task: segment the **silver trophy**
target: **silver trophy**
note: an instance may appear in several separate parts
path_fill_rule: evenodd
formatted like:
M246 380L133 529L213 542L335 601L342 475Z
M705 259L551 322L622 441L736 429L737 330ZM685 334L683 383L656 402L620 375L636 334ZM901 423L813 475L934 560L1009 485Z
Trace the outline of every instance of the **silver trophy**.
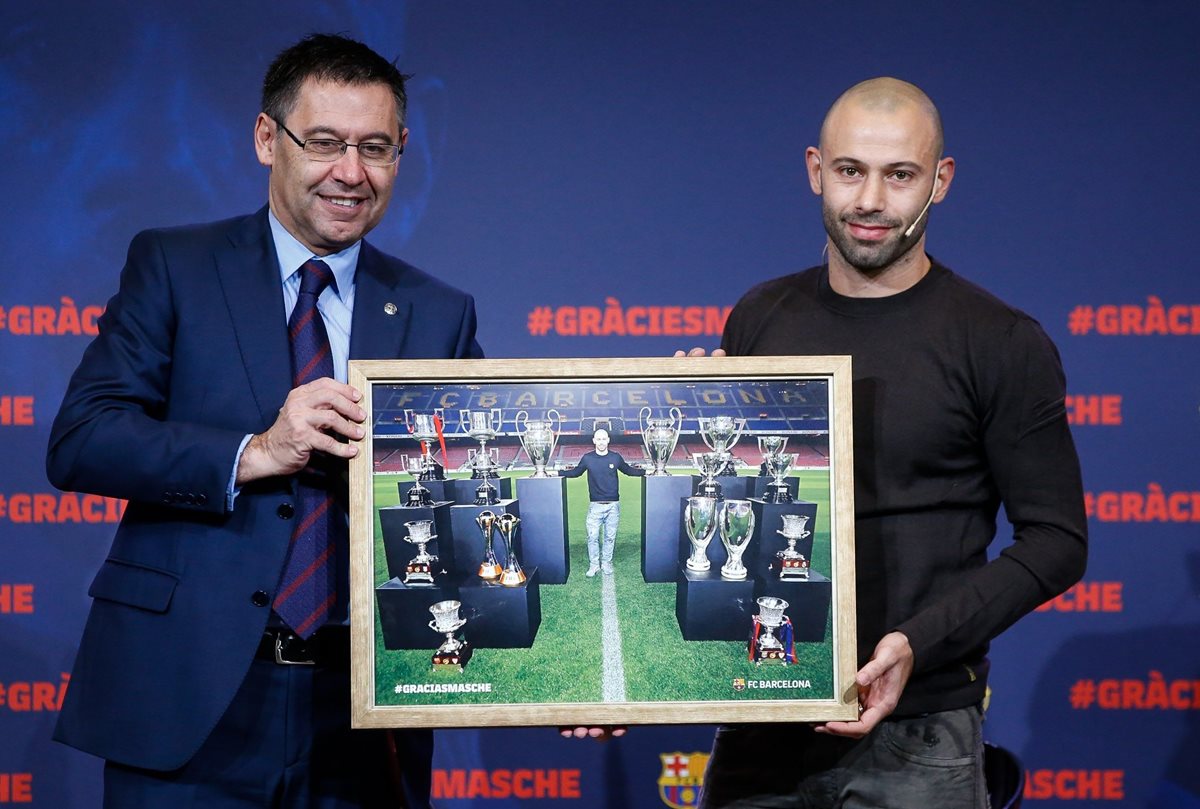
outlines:
M412 507L431 506L433 502L430 490L422 485L421 481L425 471L424 456L401 456L401 461L405 472L413 478L413 486L408 490L406 505Z
M662 418L653 418L651 407L645 406L639 412L639 424L645 449L653 464L653 470L647 473L652 476L664 476L669 474L666 470L666 465L675 450L683 423L683 416L679 407L672 407L668 412L670 416Z
M763 460L764 469L769 468L769 459L785 451L788 439L784 436L774 435L761 435L757 437L758 448ZM762 474L769 474L769 472L761 473Z
M807 580L809 576L809 562L803 554L796 550L796 543L812 534L806 530L806 524L809 519L807 515L782 515L783 525L777 532L787 540L787 548L776 553L779 563L779 579L784 580Z
M688 499L684 512L684 524L691 548L691 552L685 566L692 571L705 571L710 569L711 565L706 553L717 526L717 500L711 497L693 496Z
M479 578L489 581L496 581L501 577L502 569L496 557L494 547L494 535L497 517L491 510L484 510L477 515L475 520L484 537L484 557L478 569Z
M546 467L553 455L561 429L562 416L555 409L549 409L544 419L530 419L527 412L523 410L518 413L514 422L521 444L534 467L532 478L548 478Z
M476 492L475 505L495 505L499 503L498 489L490 483L490 479L498 479L499 453L497 448L488 448L486 443L497 436L501 422L501 411L497 408L490 410L460 410L460 429L480 443L480 449L468 451L468 458L463 468L470 470L472 479L481 480Z
M457 631L466 625L466 619L459 617L461 602L454 600L445 600L436 603L428 608L434 619L429 622L429 627L435 631L445 635L445 639L433 656L433 665L437 668L457 668L460 672L470 656L470 648L466 641L457 637Z
M713 417L698 417L697 421L699 434L706 445L712 452L720 454L725 461L723 474L734 474L733 465L732 448L740 438L746 426L746 419L722 415Z
M767 487L764 500L775 504L794 502L785 479L789 470L796 460L796 455L788 453L778 453L767 458L766 465L773 479Z
M418 520L404 523L408 533L403 539L408 542L417 546L417 553L407 565L403 582L407 585L412 584L434 584L433 565L439 558L435 555L427 553L426 545L438 537L432 533L433 520Z
M706 453L694 453L692 457L693 463L702 475L702 479L698 484L694 495L702 497L708 497L720 500L722 492L721 484L715 478L726 467L727 459L723 454L712 452Z
M753 616L753 621L764 628L764 634L756 639L754 661L756 665L766 662L789 664L788 655L783 642L774 635L775 630L782 626L786 618L784 612L789 605L787 601L777 597L765 596L757 599L756 602L759 606L759 613Z
M498 516L496 522L501 534L505 540L506 562L500 577L500 583L505 586L514 587L519 586L526 581L526 577L516 557L514 542L516 529L521 520L515 514L505 513Z
M728 558L719 571L723 579L740 580L747 578L747 570L742 561L742 557L753 535L755 520L751 502L743 499L732 499L724 502L720 523L721 540L726 550Z
M432 453L433 444L438 440L437 420L441 418L440 409L436 410L432 413L419 413L407 408L404 412L404 419L412 437L419 442L421 465L421 480L426 481L444 479L444 474L440 465L434 461Z

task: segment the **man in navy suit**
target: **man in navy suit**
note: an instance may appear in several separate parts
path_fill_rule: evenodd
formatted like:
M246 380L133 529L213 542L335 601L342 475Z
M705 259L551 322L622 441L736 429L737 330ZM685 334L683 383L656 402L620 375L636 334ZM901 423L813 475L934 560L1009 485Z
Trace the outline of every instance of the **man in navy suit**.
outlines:
M267 72L254 138L257 157L270 170L268 206L254 214L211 224L143 232L133 239L118 290L72 379L51 433L47 469L55 486L129 500L112 547L89 591L93 603L55 735L60 741L105 758L105 807L320 807L397 806L393 788L401 785L408 805L427 805L432 738L428 731L383 732L350 730L345 465L367 430L360 392L345 383L347 358L480 358L473 299L363 241L387 209L406 137L404 75L365 45L342 37L315 34L281 53ZM303 489L321 491L330 530L317 540L329 581L301 629L287 614L293 538L310 528ZM334 373L299 385L293 362L299 333L320 327L319 357ZM321 323L296 324L298 312L313 302ZM320 266L317 291L302 278L301 267Z

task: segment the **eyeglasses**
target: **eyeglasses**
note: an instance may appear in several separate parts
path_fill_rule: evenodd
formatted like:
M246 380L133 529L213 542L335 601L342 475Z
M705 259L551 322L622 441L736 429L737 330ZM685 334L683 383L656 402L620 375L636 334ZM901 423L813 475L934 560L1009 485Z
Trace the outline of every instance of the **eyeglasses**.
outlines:
M374 142L368 142L356 144L330 139L313 139L301 140L281 122L276 120L279 126L303 151L310 160L321 162L333 162L341 158L350 147L357 149L361 161L366 165L384 167L394 164L403 152L402 145Z

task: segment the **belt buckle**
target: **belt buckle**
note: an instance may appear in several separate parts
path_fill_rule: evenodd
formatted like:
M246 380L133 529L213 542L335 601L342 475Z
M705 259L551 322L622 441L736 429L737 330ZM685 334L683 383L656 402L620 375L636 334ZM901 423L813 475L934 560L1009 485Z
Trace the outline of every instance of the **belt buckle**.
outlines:
M275 663L282 665L306 665L311 666L315 665L315 659L299 660L288 659L283 656L284 636L280 634L276 634L274 647ZM295 636L289 636L294 638Z

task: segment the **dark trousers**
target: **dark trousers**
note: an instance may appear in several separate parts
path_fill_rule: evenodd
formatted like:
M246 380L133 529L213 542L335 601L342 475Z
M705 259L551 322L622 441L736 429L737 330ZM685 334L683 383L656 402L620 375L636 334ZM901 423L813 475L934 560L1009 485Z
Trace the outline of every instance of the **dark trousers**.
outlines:
M288 666L257 659L232 704L195 756L180 770L160 773L107 762L104 773L104 809L365 809L407 807L414 809L428 807L433 734L426 730L388 732L350 729L350 680L348 666Z
M982 717L979 707L973 706L916 717L885 720L862 741L815 733L809 725L767 724L720 727L705 776L700 806L704 809L723 807L742 809L929 809L984 809L988 802L983 771Z

